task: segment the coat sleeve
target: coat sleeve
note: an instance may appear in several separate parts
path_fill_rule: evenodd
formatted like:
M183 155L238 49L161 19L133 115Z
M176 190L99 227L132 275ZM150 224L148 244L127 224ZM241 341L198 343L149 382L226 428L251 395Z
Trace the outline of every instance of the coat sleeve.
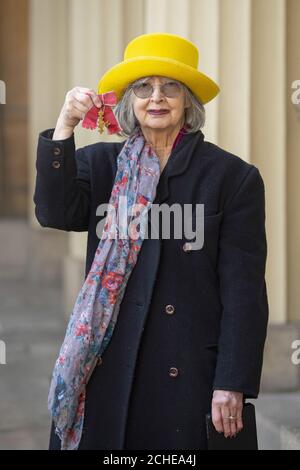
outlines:
M268 317L268 304L265 277L265 271L267 252L267 247L265 227L265 193L263 180L257 168L253 164L237 191L225 208L219 243L218 272L219 277L221 302L223 306L218 351L218 358L213 389L243 392L246 398L257 398L259 391L264 347Z
M88 230L90 210L90 174L89 165L83 149L75 150L74 134L68 139L52 141L52 136L55 129L50 129L40 133L39 138L37 151L36 170L37 170L35 188L33 199L35 206L35 212L37 219L42 226L68 231L84 231Z

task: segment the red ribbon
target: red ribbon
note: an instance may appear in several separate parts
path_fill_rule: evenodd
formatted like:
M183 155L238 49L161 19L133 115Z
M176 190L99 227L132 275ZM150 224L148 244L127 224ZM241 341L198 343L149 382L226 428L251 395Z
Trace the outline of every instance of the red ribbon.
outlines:
M92 130L97 128L97 122L98 118L103 120L103 122L108 131L109 134L119 133L122 130L119 125L111 107L117 105L117 98L115 92L112 91L98 95L104 105L100 108L94 105L86 114L82 122L82 127L88 129L92 129ZM104 114L101 118L99 115L99 112ZM90 96L90 93L86 93Z

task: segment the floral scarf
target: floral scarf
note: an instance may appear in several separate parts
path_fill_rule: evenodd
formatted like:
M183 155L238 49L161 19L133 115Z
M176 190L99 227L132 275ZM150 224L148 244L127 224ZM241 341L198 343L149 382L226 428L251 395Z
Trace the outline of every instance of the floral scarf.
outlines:
M48 407L54 421L55 431L61 439L61 450L74 450L78 448L81 439L84 416L86 385L98 360L108 345L116 323L121 303L129 277L135 265L144 238L148 218L146 216L156 195L156 189L160 175L159 161L151 146L145 140L140 130L125 142L117 161L117 171L109 203L109 207L102 235L89 273L78 295L54 369L48 399ZM139 219L139 232L135 222ZM128 205L124 213L124 201ZM123 222L125 213L125 223L121 224L121 217ZM131 229L128 234L129 224Z

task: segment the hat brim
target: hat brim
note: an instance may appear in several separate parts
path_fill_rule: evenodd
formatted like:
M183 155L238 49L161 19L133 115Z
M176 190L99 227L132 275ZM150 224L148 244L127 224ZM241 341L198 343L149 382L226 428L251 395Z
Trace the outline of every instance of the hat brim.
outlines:
M203 73L194 68L171 59L158 57L141 56L133 59L128 59L116 65L110 69L103 75L98 84L98 93L105 93L110 91L114 91L119 101L128 85L136 80L145 76L150 76L155 75L169 77L177 80L187 85L200 101L205 104L212 100L218 94L220 90L219 86L211 79Z

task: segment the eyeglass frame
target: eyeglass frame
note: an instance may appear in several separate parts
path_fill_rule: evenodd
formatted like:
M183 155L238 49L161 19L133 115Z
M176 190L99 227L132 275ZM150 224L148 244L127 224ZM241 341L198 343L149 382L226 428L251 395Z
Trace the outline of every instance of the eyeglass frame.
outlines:
M183 88L181 83L175 80L171 80L169 81L158 85L160 89L160 91L165 97L170 98L175 98L179 96ZM135 96L136 96L141 99L146 99L151 97L154 91L155 87L150 83L146 81L147 82L143 82L138 85L134 85L134 83L131 87ZM145 84L150 85L152 89L150 94L148 96L142 97L138 96L135 91L135 88L140 85L142 85ZM164 90L162 90L164 86L169 84L172 83L176 84L179 88L178 94L177 94L173 96L169 96L162 91Z

